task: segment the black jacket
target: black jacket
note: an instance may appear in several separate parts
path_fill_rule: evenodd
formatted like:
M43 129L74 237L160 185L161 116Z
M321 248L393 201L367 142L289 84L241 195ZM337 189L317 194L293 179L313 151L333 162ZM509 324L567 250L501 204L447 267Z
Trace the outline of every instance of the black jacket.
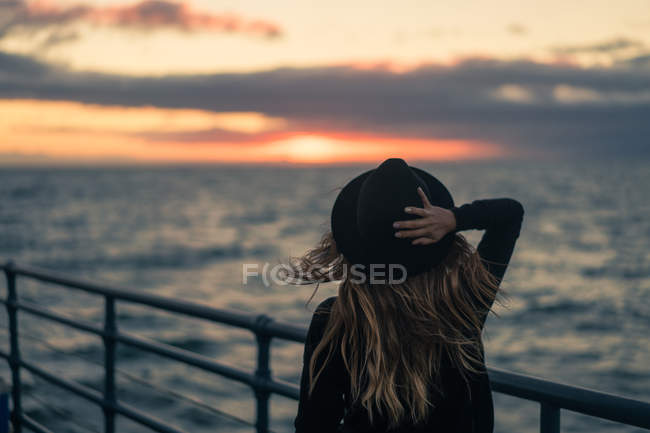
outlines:
M493 405L489 379L486 373L476 375L470 380L469 389L460 374L443 361L442 382L445 397L438 399L426 423L417 427L406 425L389 431L381 418L370 425L365 409L346 403L350 382L338 350L322 372L312 395L308 397L309 379L308 368L312 353L323 335L329 316L329 312L336 297L331 297L322 302L317 308L312 318L305 346L298 413L294 423L296 433L333 433L337 432L354 433L422 433L426 432L491 433L493 429ZM479 200L453 209L457 224L456 231L475 229L485 230L477 249L487 269L501 282L513 252L516 241L520 233L524 213L522 205L518 201L506 198ZM483 322L488 314L485 310Z

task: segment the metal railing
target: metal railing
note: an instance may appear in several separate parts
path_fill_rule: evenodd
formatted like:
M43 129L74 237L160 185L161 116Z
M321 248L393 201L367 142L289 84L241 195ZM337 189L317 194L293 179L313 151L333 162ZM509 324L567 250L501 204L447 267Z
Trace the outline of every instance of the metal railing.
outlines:
M182 430L117 399L115 374L116 344L122 344L137 348L249 385L256 396L256 417L255 426L258 433L267 433L269 429L269 398L272 393L295 399L299 397L299 385L273 378L270 366L270 342L274 338L304 343L307 332L306 328L280 322L267 316L212 308L197 304L71 278L58 273L26 266L19 266L9 262L0 266L6 275L7 298L0 301L6 305L9 324L9 353L0 350L0 357L7 359L11 371L12 387L11 391L12 401L11 421L14 433L21 433L23 426L38 433L51 432L23 412L21 402L21 368L53 384L99 405L104 413L104 433L115 433L115 415L121 415L160 433L181 433ZM186 350L121 331L117 328L116 305L117 301L140 305L249 330L255 335L257 346L257 365L254 373L220 363L208 357ZM559 383L493 368L488 368L493 391L540 403L540 433L558 433L560 429L560 410L563 409L650 430L650 403ZM102 337L104 349L104 384L102 392L53 374L22 358L20 354L18 318L18 310ZM18 298L16 280L17 275L98 295L104 296L104 323L102 327L59 314L35 304Z

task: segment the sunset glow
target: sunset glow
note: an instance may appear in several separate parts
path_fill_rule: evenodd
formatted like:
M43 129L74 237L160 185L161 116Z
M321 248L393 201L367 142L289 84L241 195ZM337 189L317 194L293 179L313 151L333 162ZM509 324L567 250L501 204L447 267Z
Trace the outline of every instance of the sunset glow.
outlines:
M318 135L298 133L287 138L271 142L266 147L266 152L271 159L279 158L291 162L307 163L358 162L372 162L387 156L400 154L405 158L415 160L423 160L440 161L462 159L478 159L503 156L498 146L467 141L451 140L424 140L352 134L326 134Z
M66 163L83 162L113 162L200 163L204 162L307 163L373 162L390 155L399 154L406 158L424 160L441 160L486 158L502 156L501 148L492 144L458 140L409 139L397 136L367 135L343 131L291 131L285 119L266 116L260 113L215 113L201 110L106 106L69 102L26 100L0 100L0 133L4 138L0 144L0 154L8 155L18 162L22 160L39 162L59 160ZM209 139L216 132L223 135L224 139ZM231 133L235 134L236 140L229 139Z

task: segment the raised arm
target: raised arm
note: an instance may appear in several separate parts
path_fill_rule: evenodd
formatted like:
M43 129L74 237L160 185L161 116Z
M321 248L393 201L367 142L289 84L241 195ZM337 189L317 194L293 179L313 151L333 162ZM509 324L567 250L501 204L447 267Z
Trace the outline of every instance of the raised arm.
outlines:
M344 413L343 387L342 389L343 377L340 356L334 356L325 368L316 383L313 393L309 396L309 364L314 350L322 338L329 316L332 303L337 298L333 297L322 302L317 308L314 314L309 328L304 350L303 367L300 383L300 396L298 410L294 423L296 433L335 433ZM320 353L316 367L316 372L326 356L326 351Z
M451 209L456 219L456 226L455 231L459 231L472 229L485 230L481 240L478 245L477 250L488 270L501 282L503 278L513 252L516 241L520 234L524 212L523 206L516 200L509 198L496 198L477 200Z
M456 227L454 231L459 231L473 229L485 230L477 249L483 263L487 269L497 280L500 285L512 255L516 241L520 233L524 213L523 206L518 201L508 198L478 200L451 209L456 219ZM491 308L496 298L492 297L488 299L484 299L477 303L477 308L485 309L485 304ZM485 322L489 309L482 312L482 326Z

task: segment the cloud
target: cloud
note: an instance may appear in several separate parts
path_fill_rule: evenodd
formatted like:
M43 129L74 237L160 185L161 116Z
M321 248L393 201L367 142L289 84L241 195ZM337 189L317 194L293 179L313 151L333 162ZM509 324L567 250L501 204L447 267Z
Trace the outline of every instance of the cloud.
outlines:
M191 144L220 143L218 142L235 143L242 145L255 145L261 142L267 142L286 138L286 133L283 131L269 131L245 133L244 132L227 130L222 128L209 128L209 129L190 131L171 132L147 131L134 133L133 136L147 139L148 141L165 143L166 142ZM288 123L286 127L291 127Z
M49 33L45 39L38 44L37 51L42 52L47 50L58 45L78 40L80 36L79 32L71 29L61 28L63 29L55 29Z
M35 98L49 100L67 100L109 105L204 109L219 112L258 112L288 120L286 130L315 131L342 131L430 139L476 140L497 143L516 153L548 152L568 156L601 156L624 155L634 157L650 157L650 74L648 68L619 66L583 68L565 64L543 64L526 60L508 61L485 59L468 59L453 65L431 64L397 74L384 69L358 69L351 66L304 68L283 68L253 73L198 75L173 75L161 77L136 77L71 71L37 61L28 57L0 53L0 98ZM153 141L174 140L201 141L224 138L245 143L247 136L215 130L205 130L171 138L161 134L151 137Z
M528 29L526 27L519 23L510 23L506 28L507 31L512 34L518 36L522 36L528 33Z
M650 52L647 52L640 55L625 59L618 62L622 66L628 66L646 68L650 68Z
M553 51L559 54L579 54L608 53L619 52L619 51L632 49L636 50L645 48L645 43L641 41L622 37L620 37L592 44L558 46L553 48Z
M504 84L493 90L492 94L495 99L508 102L526 104L535 102L535 95L530 90L523 86L516 84Z
M217 14L195 10L186 3L164 0L145 0L132 4L102 7L86 5L65 6L43 1L9 0L0 4L0 11L5 18L0 24L0 37L15 32L34 32L44 28L61 28L80 21L96 25L103 25L118 28L145 31L168 29L190 32L207 31L248 34L267 38L275 38L281 36L283 32L280 26L268 20L257 19L251 20L232 13Z

